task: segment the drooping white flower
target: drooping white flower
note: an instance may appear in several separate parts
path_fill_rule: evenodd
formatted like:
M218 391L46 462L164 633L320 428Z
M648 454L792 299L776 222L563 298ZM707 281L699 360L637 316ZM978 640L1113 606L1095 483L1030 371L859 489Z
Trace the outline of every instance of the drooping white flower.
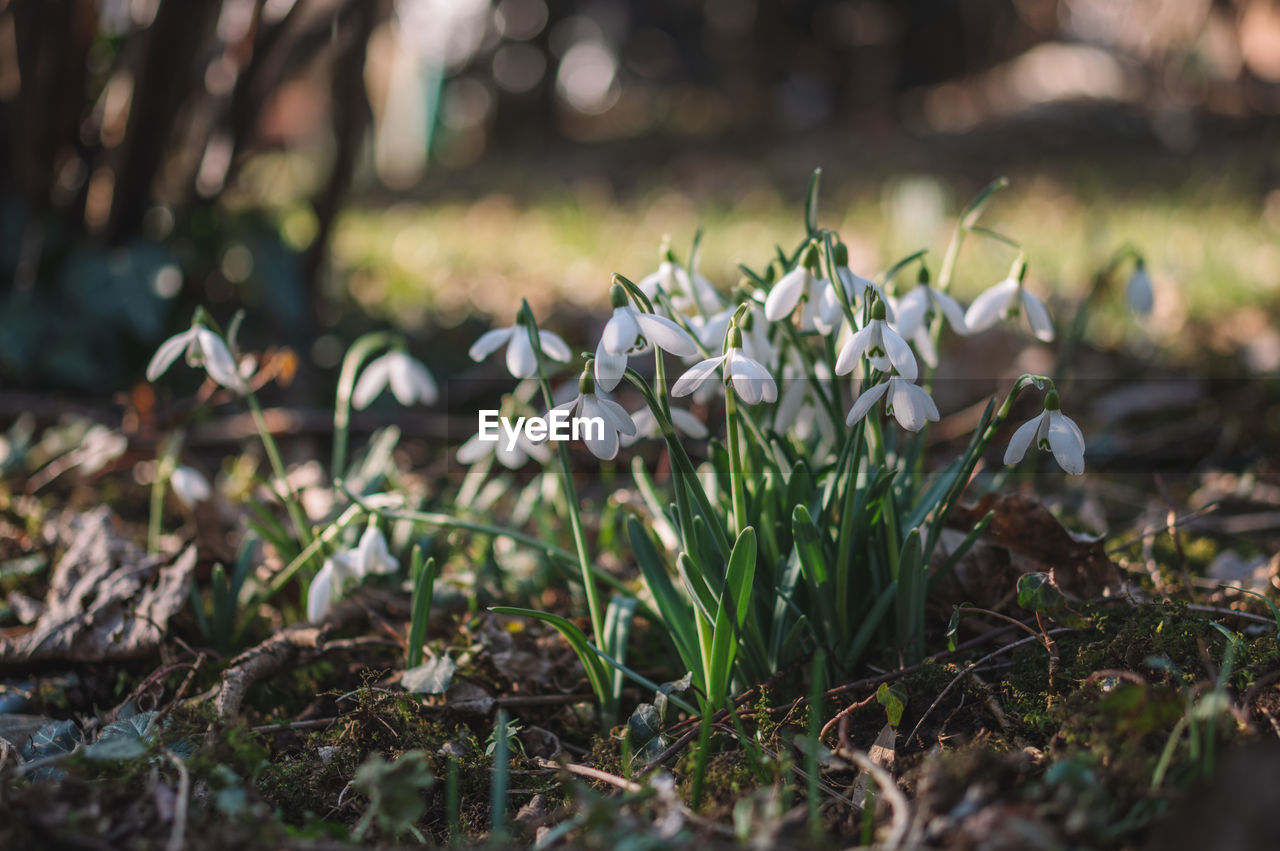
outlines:
M205 501L211 496L212 492L209 482L200 472L189 466L181 465L174 469L169 478L169 483L175 495L182 504L188 508L193 507L195 503Z
M981 293L970 305L964 316L964 324L971 334L989 329L1002 318L1014 316L1021 311L1025 314L1035 337L1044 342L1050 342L1055 337L1052 322L1044 302L1025 288L1023 278L1025 268L1019 260L1010 276Z
M507 346L506 361L508 369L513 376L521 379L531 377L537 372L538 364L528 331L520 322L515 325L491 330L481 335L469 350L469 357L478 363L505 345ZM564 340L553 332L539 329L538 333L542 351L551 359L567 363L572 357L572 352Z
M155 382L172 364L180 355L184 355L188 365L205 370L209 377L222 386L239 393L244 391L245 385L234 358L223 339L215 333L197 322L188 329L167 339L159 346L148 365L146 375L148 381Z
M912 342L921 359L931 367L937 367L937 354L932 337L932 324L935 316L941 314L958 334L967 334L968 330L964 323L964 310L955 299L930 287L927 271L922 267L918 285L897 301L897 319L894 325L901 335Z
M388 385L399 404L407 406L419 403L430 405L438 399L438 387L429 370L419 361L397 348L368 363L354 387L351 401L354 408L360 410L366 408Z
M1004 464L1011 465L1021 461L1032 442L1041 450L1050 451L1061 468L1069 474L1078 475L1084 473L1084 459L1085 443L1083 435L1077 424L1060 411L1060 401L1056 390L1050 390L1046 395L1042 413L1023 424L1012 435L1004 457Z
M851 426L866 415L879 399L887 396L886 411L894 416L902 427L911 431L919 431L927 421L939 421L939 413L936 405L926 390L899 376L894 376L885 381L879 382L861 393L847 415L846 424Z
M1126 301L1130 309L1135 313L1141 316L1146 316L1150 314L1154 305L1154 292L1151 278L1146 269L1144 260L1139 258L1126 284Z
M802 441L806 441L817 432L820 439L819 446L834 443L835 435L830 417L820 410L816 398L816 389L812 380L789 363L784 370L785 387L780 396L774 420L774 430L782 434L789 430ZM830 370L822 360L815 362L816 376L819 381L828 381L831 377Z
M634 434L619 433L619 440L622 447L629 447L643 439L661 437L657 421L652 411L647 406L643 406L629 415L636 430ZM696 416L687 410L679 408L671 408L671 421L675 430L698 440L704 439L710 434L705 424Z
M905 340L886 320L887 310L884 302L877 298L872 309L872 317L863 328L852 334L842 348L837 359L835 370L836 375L844 375L853 371L865 354L874 368L887 373L891 367L903 378L914 380L919 373L915 358Z
M321 569L312 580L307 597L307 613L309 621L318 622L326 615L334 601L341 597L345 586L349 583L362 581L367 576L394 573L399 564L390 554L386 541L375 520L371 518L357 545L354 549L336 553L326 560Z
M824 334L830 333L837 323L828 321L828 313L822 309L824 295L831 287L830 282L817 276L814 270L817 265L817 251L812 247L807 250L805 259L794 269L784 275L770 290L766 298L764 310L765 316L770 322L777 322L791 315L799 303L804 298L804 308L801 315L800 328L806 331L817 331Z
M523 467L531 458L542 464L548 463L552 458L548 445L530 440L522 428L517 434L513 442L504 435L500 435L498 439L481 440L479 432L471 437L458 448L456 456L458 463L472 466L491 454L506 468L514 470Z
M398 563L390 554L386 540L376 523L371 519L360 539L356 548L342 555L351 573L359 578L374 574L392 574L398 567Z
M581 436L589 451L601 460L611 460L617 456L620 444L620 435L634 436L637 430L631 416L618 404L610 399L598 397L594 389L594 380L590 372L584 372L579 381L579 394L576 398L552 408L549 418L557 411L562 411L572 418L598 421L603 427L598 429L588 422L583 424Z
M595 377L605 391L612 391L622 379L630 356L644 353L655 347L681 357L690 357L698 352L697 344L692 336L671 319L638 310L630 304L625 288L615 284L611 290L611 301L614 306L612 315L606 324L596 350L594 365Z
M673 253L665 245L662 250L662 258L658 269L641 279L637 285L650 300L657 303L660 291L670 297L672 305L678 310L686 313L695 309L702 313L712 313L720 309L722 301L711 282L694 269L692 275L676 262Z
M861 304L874 293L886 307L886 319L892 323L896 319L893 304L883 288L871 280L854 273L848 265L848 249L842 242L835 245L836 280L843 289L846 299L856 314ZM821 320L835 330L843 323L845 316L839 293L833 282L823 289L818 309Z
M748 404L754 405L762 401L772 402L777 400L777 387L774 378L763 365L742 352L742 339L740 330L735 325L729 332L727 349L724 354L700 361L684 373L672 388L672 396L679 397L692 394L714 376L717 369L723 367L725 382L731 385L738 397Z

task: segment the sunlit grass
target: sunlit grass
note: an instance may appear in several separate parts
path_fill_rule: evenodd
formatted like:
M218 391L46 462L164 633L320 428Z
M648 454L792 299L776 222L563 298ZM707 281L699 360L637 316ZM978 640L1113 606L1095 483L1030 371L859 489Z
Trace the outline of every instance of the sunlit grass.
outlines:
M524 296L537 306L556 304L598 310L604 306L612 272L637 279L656 268L659 245L666 234L683 260L698 226L705 228L700 269L723 289L740 279L736 265L742 258L758 258L775 243L794 243L800 228L799 204L766 188L746 189L733 201L695 201L674 187L656 189L620 203L604 192L548 186L534 203L495 193L470 202L400 203L388 208L356 207L343 216L335 241L335 255L354 296L365 307L403 325L414 325L428 316L447 324L474 312L509 318ZM1253 303L1274 293L1280 283L1279 215L1211 186L1162 196L1146 193L1117 196L1097 187L1080 190L1043 178L1016 181L991 207L983 223L1025 244L1032 285L1064 306L1088 290L1094 273L1126 241L1145 253L1157 287L1156 331L1175 333L1188 316L1205 315ZM877 195L827 192L822 223L836 226L850 244L853 268L870 274L919 247L931 248L936 271L956 207L970 188L953 190L926 177L886 183ZM975 239L965 249L954 290L967 299L1006 275L1015 251L996 242ZM1119 304L1121 287L1109 301Z

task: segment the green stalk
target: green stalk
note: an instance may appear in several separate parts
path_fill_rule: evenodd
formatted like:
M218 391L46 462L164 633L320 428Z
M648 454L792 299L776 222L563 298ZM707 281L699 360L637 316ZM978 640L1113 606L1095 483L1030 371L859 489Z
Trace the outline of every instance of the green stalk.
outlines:
M304 547L312 542L313 536L297 497L287 479L287 473L277 446L265 420L261 406L252 390L246 388L244 397L249 407L261 440L276 477L280 482L283 492L275 491L285 506L298 537L299 544Z
M609 649L605 642L604 623L604 611L594 578L579 510L579 503L574 484L568 451L564 442L557 442L557 453L562 473L562 492L567 504L567 511L574 539L596 645L605 650ZM554 407L553 393L543 367L545 358L541 346L536 322L526 299L522 304L519 321L524 324L536 357L538 382L548 411Z
M730 464L730 480L734 520L733 534L736 538L748 524L747 508L741 454L740 440L737 423L738 417L736 397L731 387L726 384L725 394L726 427L728 434L728 449Z
M391 342L391 335L386 332L372 332L359 337L347 351L343 361L337 386L334 416L334 428L331 467L331 476L344 478L348 447L351 410L351 399L359 370L369 355L377 349Z
M155 475L151 486L148 531L148 553L153 555L159 553L159 540L162 530L165 489L175 468L175 458L181 439L179 432L168 441L157 459Z

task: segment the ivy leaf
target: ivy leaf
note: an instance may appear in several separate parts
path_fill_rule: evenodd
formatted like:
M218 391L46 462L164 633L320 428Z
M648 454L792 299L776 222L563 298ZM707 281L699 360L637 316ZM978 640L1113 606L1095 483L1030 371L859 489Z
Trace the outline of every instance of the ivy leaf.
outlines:
M402 833L414 824L425 812L426 804L419 792L434 782L425 751L417 749L405 752L393 762L388 762L379 755L373 755L360 766L353 781L354 788L370 800L365 818L374 820L382 830L393 836Z
M446 654L428 660L422 664L408 670L402 675L401 683L407 692L423 694L443 694L448 690L457 668L456 662Z
M907 697L904 691L897 685L891 687L888 683L882 683L878 688L876 696L877 700L885 709L888 722L893 728L897 728L905 710Z

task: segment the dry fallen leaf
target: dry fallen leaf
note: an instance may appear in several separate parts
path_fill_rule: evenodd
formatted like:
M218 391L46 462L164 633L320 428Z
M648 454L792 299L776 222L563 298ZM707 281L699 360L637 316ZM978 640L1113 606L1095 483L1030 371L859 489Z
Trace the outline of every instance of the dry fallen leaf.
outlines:
M169 564L165 558L148 556L141 548L114 532L110 509L105 506L73 516L59 526L58 536L66 551L53 570L42 613L31 631L0 639L0 664L17 664L43 660L108 661L142 657L154 651L163 640L167 621L187 604L189 583L196 561L196 549L191 546Z
M974 507L959 506L952 516L952 526L968 531L990 511L995 513L984 535L957 564L943 594L953 602L963 600L987 607L993 606L1014 589L1019 576L1029 573L1049 573L1055 585L1070 598L1089 599L1119 589L1119 575L1116 567L1107 555L1103 538L1068 531L1043 504L1023 494L987 494ZM964 537L964 533L947 530L942 539L942 549L949 550Z

